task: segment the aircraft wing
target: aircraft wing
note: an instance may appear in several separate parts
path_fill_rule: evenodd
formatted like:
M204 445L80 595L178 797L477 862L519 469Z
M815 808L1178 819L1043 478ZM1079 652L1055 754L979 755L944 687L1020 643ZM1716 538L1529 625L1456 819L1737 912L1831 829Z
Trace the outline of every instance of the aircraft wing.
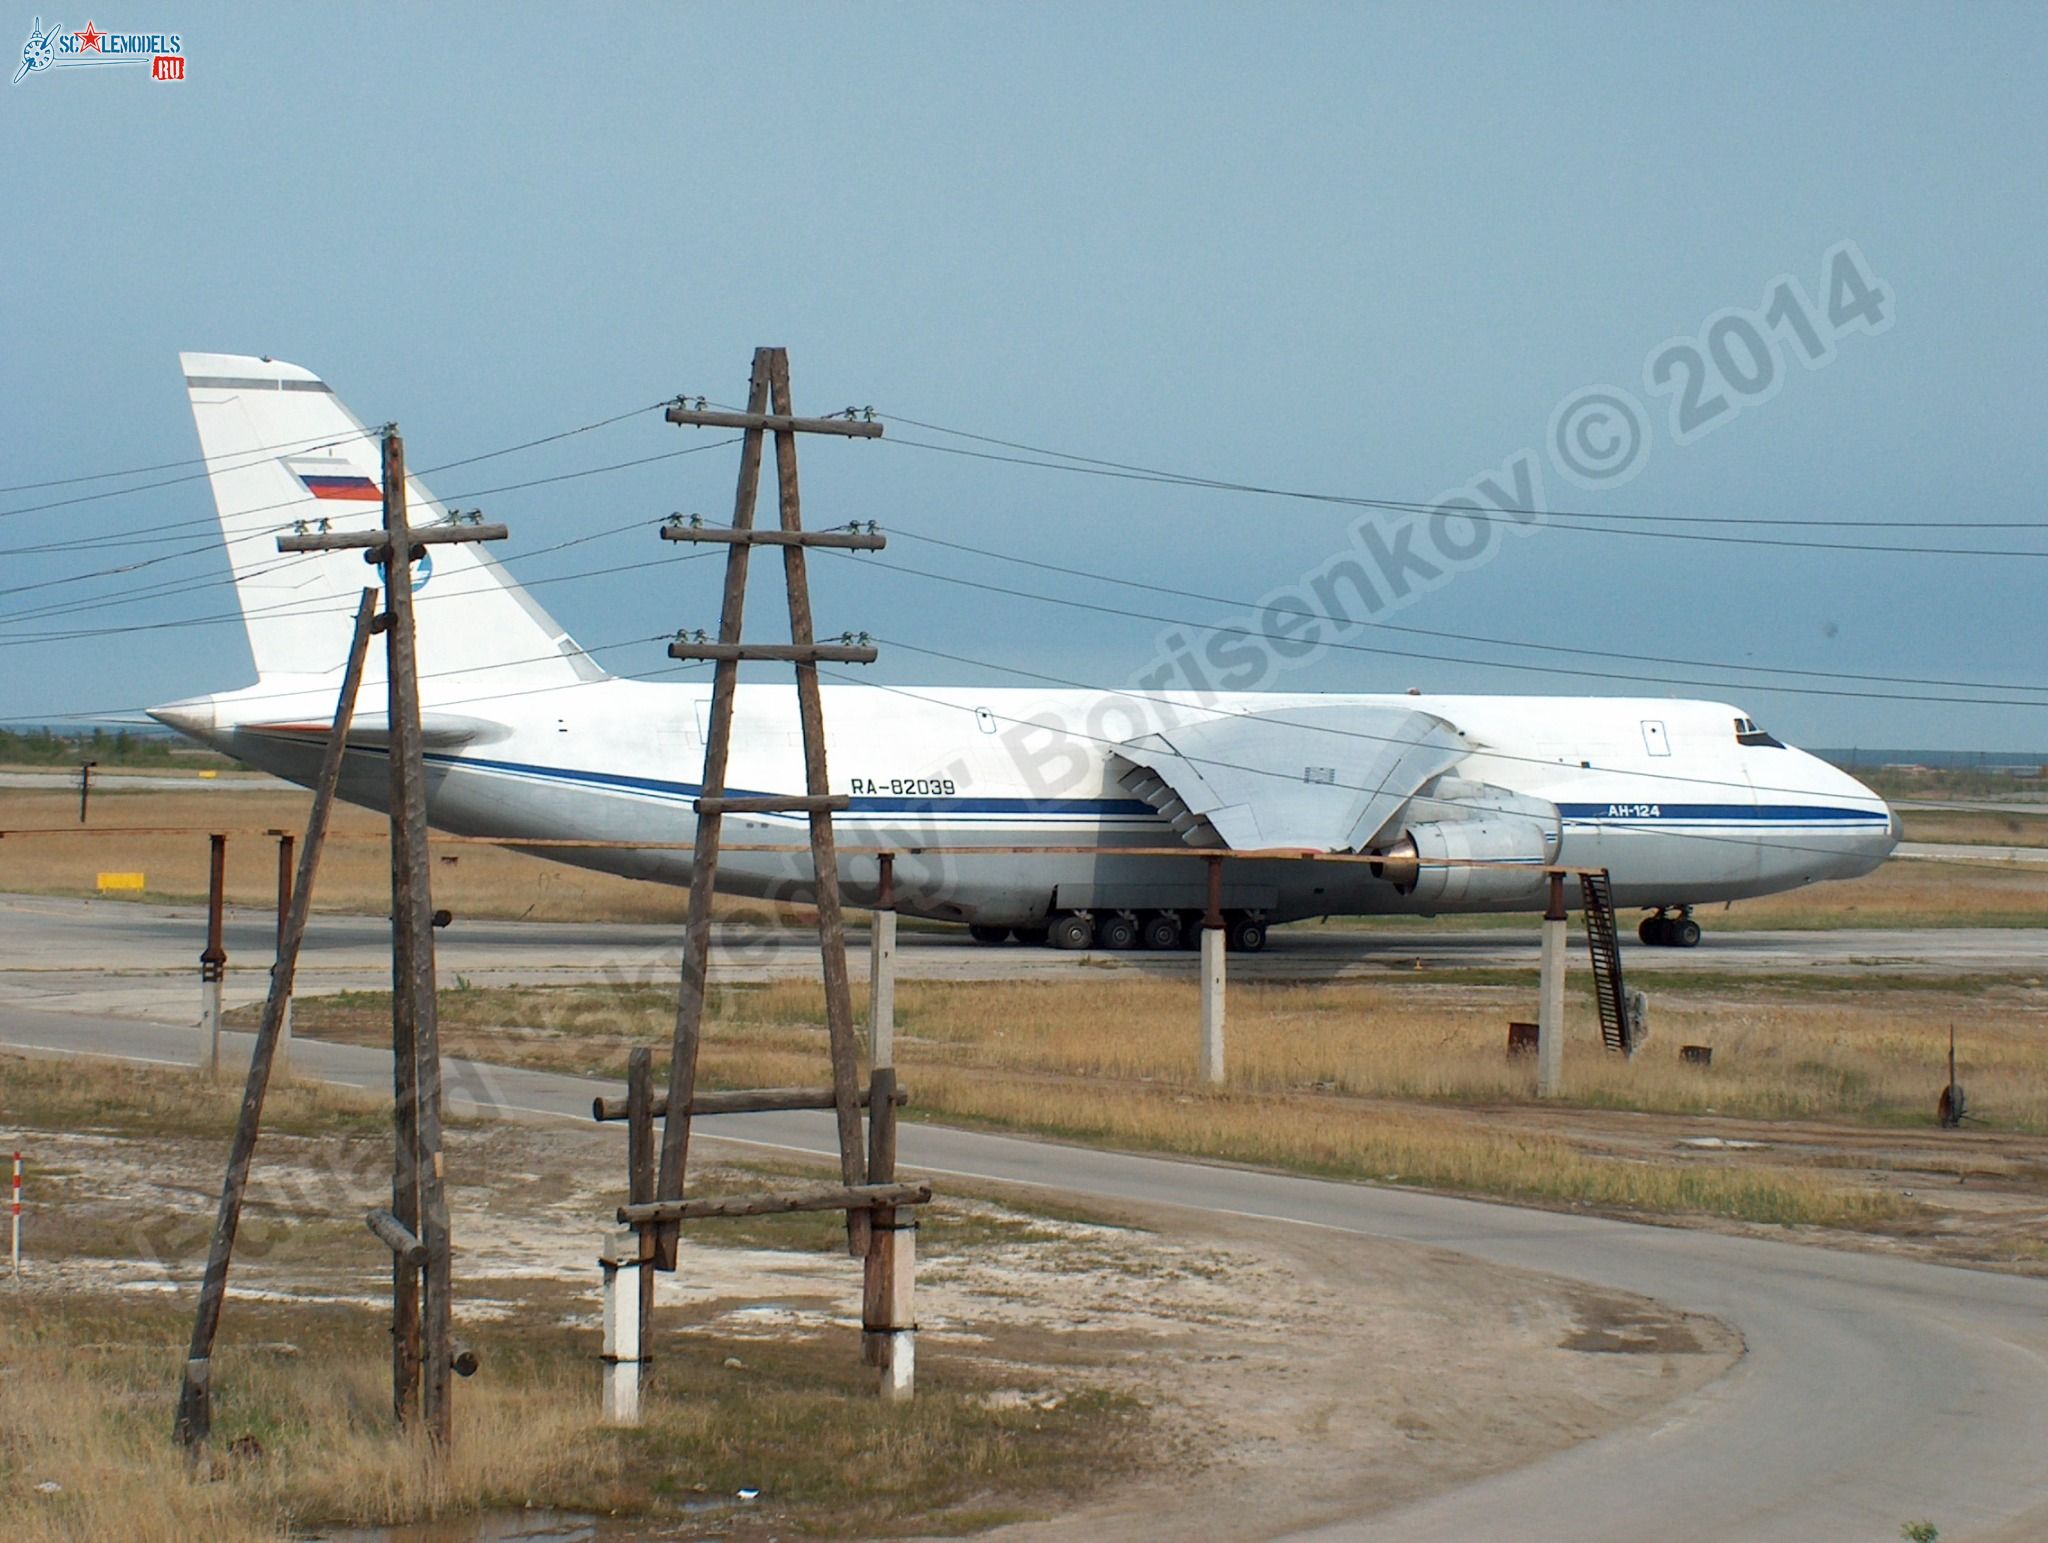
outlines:
M1120 743L1111 754L1125 787L1173 820L1183 839L1196 846L1244 849L1283 848L1336 852L1365 850L1418 789L1468 755L1471 748L1451 722L1430 713L1396 706L1335 705L1287 708L1210 718Z

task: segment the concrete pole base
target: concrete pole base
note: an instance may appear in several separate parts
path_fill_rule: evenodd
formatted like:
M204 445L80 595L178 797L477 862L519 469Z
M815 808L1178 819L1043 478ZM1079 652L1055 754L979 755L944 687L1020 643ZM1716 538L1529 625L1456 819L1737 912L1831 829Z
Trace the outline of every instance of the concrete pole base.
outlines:
M914 1394L915 1333L914 1294L916 1225L912 1223L886 1223L875 1227L865 1265L862 1352L864 1362L878 1370L878 1393L885 1402L908 1401Z
M1560 1096L1562 1092L1562 1059L1564 1028L1564 986L1566 951L1566 921L1561 917L1544 919L1542 936L1538 1054L1538 1096L1547 1098Z
M224 979L214 978L202 981L202 1010L198 1064L208 1077L217 1077L221 1069L221 1037L224 1007Z
M639 1425L641 1418L640 1399L643 1365L643 1327L640 1320L640 1271L648 1267L640 1261L638 1235L628 1231L609 1237L601 1262L603 1273L603 1347L602 1420L611 1425Z
M1226 933L1221 929L1205 927L1200 937L1201 1019L1200 1079L1207 1084L1220 1085L1225 1081L1225 973Z

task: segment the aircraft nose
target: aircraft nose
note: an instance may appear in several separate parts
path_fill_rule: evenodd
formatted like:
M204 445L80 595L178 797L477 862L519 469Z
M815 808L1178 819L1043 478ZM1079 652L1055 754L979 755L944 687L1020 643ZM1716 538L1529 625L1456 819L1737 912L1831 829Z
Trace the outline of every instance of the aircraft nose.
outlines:
M1871 828L1868 833L1855 841L1856 855L1860 863L1859 872L1869 872L1889 858L1901 840L1903 831L1900 815L1876 792L1844 772L1837 773L1853 792L1852 797L1871 806L1871 813L1883 810L1887 820L1882 828Z

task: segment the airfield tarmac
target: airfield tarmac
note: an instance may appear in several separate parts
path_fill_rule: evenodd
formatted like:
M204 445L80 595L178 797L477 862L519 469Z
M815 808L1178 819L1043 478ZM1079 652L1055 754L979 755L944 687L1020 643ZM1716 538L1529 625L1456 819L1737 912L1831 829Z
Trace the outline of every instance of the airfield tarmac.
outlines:
M1397 1509L1298 1534L1319 1539L1686 1539L1813 1539L1893 1537L1903 1519L1937 1516L1944 1537L2016 1540L2048 1535L2048 1488L2040 1480L2039 1430L2048 1429L2048 1281L1912 1260L1119 1153L914 1124L904 1131L904 1164L932 1174L1034 1185L1177 1214L1188 1228L1260 1225L1305 1230L1339 1252L1409 1244L1653 1299L1666 1309L1716 1318L1740 1335L1745 1352L1731 1373L1676 1399L1660 1416ZM202 915L193 907L0 897L0 1042L47 1053L102 1053L148 1061L189 1062ZM1778 974L1791 970L2005 970L2048 967L2048 930L1712 934L1699 951L1635 950L1629 956L1667 967ZM655 979L674 973L673 928L472 922L443 934L443 984ZM1401 934L1325 929L1286 932L1271 953L1232 960L1240 977L1314 980L1387 968L1534 967L1535 938L1515 930ZM1191 974L1186 956L1085 955L975 946L954 933L904 934L905 976L1049 978L1103 966ZM597 1083L555 1074L460 1063L449 1067L454 1098L508 1115L587 1124ZM317 993L389 981L381 917L319 917L313 931L303 988ZM817 968L805 933L722 928L717 969L731 979L808 974ZM701 1123L702 1133L746 1147L826 1152L830 1123L803 1115ZM273 918L242 911L229 926L231 999L254 1000L265 985ZM300 1072L368 1088L389 1087L388 1059L370 1048L300 1041ZM1047 1539L1156 1537L1160 1512L1123 1510L1109 1508L1018 1534ZM246 1056L246 1036L230 1036L228 1056Z
M0 894L0 992L10 1001L61 1011L178 1019L197 1012L197 957L205 942L202 907ZM1851 929L1807 932L1714 930L1709 916L1706 940L1694 950L1648 949L1625 937L1624 960L1664 971L1770 975L1871 970L1941 974L2048 970L2048 929ZM459 920L439 935L437 966L444 987L461 979L477 986L671 983L678 972L680 939L673 925ZM1366 930L1308 925L1279 930L1264 954L1230 956L1232 979L1307 982L1369 977L1389 970L1536 969L1539 928ZM1194 980L1198 961L1191 953L1085 952L974 944L960 928L901 931L897 968L901 979L1036 980L1099 978L1107 969ZM312 921L298 972L302 995L389 988L388 923L380 917L321 914ZM804 929L725 925L715 931L711 977L729 982L817 977L816 936ZM261 1001L274 948L275 915L258 910L230 910L225 933L229 1006ZM849 966L855 979L866 978L866 932L850 929ZM1567 968L1584 968L1584 955L1575 947Z

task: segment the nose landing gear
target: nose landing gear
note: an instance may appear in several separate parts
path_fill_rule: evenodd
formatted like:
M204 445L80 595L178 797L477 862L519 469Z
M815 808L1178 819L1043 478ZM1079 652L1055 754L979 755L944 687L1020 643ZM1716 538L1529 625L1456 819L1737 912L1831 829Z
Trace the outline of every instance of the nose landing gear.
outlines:
M1660 906L1654 915L1645 917L1638 929L1639 939L1646 945L1655 947L1692 948L1699 945L1703 932L1691 916L1691 906L1679 907L1677 915L1669 914L1670 908Z

